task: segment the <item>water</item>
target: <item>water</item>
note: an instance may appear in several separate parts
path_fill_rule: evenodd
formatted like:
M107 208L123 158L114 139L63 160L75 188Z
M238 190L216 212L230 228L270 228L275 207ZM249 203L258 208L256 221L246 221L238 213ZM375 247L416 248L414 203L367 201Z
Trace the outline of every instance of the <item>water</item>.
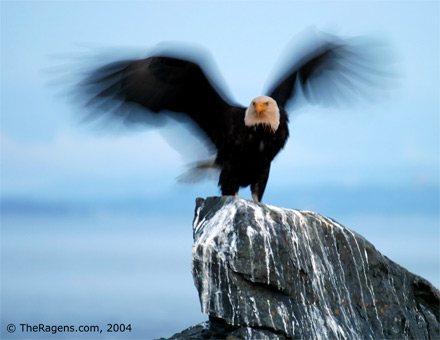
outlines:
M207 319L200 311L197 293L190 273L192 238L191 221L167 221L167 226L159 219L142 216L118 216L105 214L86 218L4 217L2 223L2 338L20 339L39 338L111 338L150 339L171 335L191 325ZM47 333L22 333L19 324L43 324L50 325L99 325L104 333L59 333L55 335ZM107 333L108 323L131 325L132 332ZM6 324L14 323L18 329L13 335L5 331Z
M98 209L88 211L74 210L43 211L36 209L3 209L1 224L1 338L6 339L46 339L50 338L85 339L123 338L130 339L151 339L166 337L207 319L200 311L199 299L191 274L193 200L187 199L183 205L163 206L159 210L160 202L149 213L112 208ZM318 205L314 211L322 212L365 237L380 251L392 260L411 271L426 278L436 286L440 287L439 268L439 223L437 214L421 210L405 213L404 211L389 213L378 211L374 213L362 211L346 213L338 210L325 210L325 205ZM56 334L22 332L20 324L36 325L41 323L47 325L99 326L103 333L60 332ZM131 325L131 332L107 332L108 324ZM6 324L16 324L17 331L10 335L6 330ZM297 208L297 204L293 201L288 207ZM288 200L278 195L279 200Z

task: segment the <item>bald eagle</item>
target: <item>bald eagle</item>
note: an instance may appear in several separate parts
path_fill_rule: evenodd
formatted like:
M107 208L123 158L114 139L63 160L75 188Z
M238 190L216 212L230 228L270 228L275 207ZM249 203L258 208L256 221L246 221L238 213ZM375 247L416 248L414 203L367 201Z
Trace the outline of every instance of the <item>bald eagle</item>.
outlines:
M342 99L348 94L357 92L370 81L369 75L374 70L362 53L363 49L356 45L338 38L327 36L297 53L295 60L288 62L284 71L265 94L255 97L247 107L235 104L223 93L202 63L191 57L181 57L171 53L156 53L143 59L117 61L96 68L79 83L80 91L89 95L88 105L97 104L100 113L109 112L111 117L118 117L128 121L140 121L153 124L165 116L171 116L179 121L182 117L190 120L215 148L215 157L212 162L201 165L220 168L219 183L222 195L233 195L237 196L240 188L250 186L253 200L260 202L266 187L272 161L285 145L289 135L287 107L288 102L301 96L313 103L325 103L331 97Z

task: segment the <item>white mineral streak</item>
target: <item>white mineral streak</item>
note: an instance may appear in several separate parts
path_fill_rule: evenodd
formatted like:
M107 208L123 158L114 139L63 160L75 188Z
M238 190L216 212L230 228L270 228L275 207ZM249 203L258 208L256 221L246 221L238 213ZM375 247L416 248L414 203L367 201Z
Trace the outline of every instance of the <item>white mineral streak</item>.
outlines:
M291 316L288 310L284 304L281 304L276 307L276 314L277 312L279 316L281 316L284 329L287 330L289 329L288 324L290 318L288 317ZM293 332L295 327L293 323L292 327L292 331L293 329Z
M215 215L216 218L199 220L200 208L196 213L196 217L194 223L194 232L200 234L195 241L193 248L193 259L199 256L196 252L201 250L203 267L202 271L203 275L200 297L203 312L208 313L211 307L211 297L214 297L215 310L222 311L223 307L221 302L223 293L221 289L223 284L219 281L216 286L212 285L211 279L212 267L213 264L212 257L214 253L219 259L218 274L218 278L221 278L221 272L223 270L229 282L228 274L229 270L226 266L226 254L234 253L228 249L229 245L227 237L232 230L232 220L236 209L234 205L230 204L222 207Z
M255 215L255 219L259 228L258 232L263 236L264 243L263 244L265 255L265 259L267 275L267 284L270 284L270 275L271 277L270 270L270 258L274 256L273 255L271 245L271 236L269 230L266 228L265 223L265 216L263 215L263 211L260 209L256 209L253 207L251 207Z
M354 335L354 331L351 327L347 330L342 329L337 321L331 306L327 302L327 294L325 284L323 277L330 278L333 287L339 287L335 290L337 293L337 298L339 302L343 301L342 295L348 295L348 289L344 283L345 279L340 260L337 265L341 267L342 279L335 275L333 264L328 261L328 250L323 246L322 241L316 233L317 227L314 221L313 228L310 228L310 223L307 217L304 213L313 215L322 224L329 228L329 223L324 217L311 213L296 211L288 211L274 207L269 208L275 210L286 220L285 216L293 213L299 223L298 224L302 233L292 229L290 234L294 244L300 242L305 249L311 261L313 274L311 283L314 295L318 296L319 300L324 303L325 309L330 312L326 315L312 305L305 309L306 312L299 321L300 324L309 323L315 330L316 339L328 339L325 324L332 330L333 336L347 338L350 333ZM270 280L269 253L273 259L272 246L270 242L270 230L273 226L272 220L268 218L263 220L266 224L261 225L261 218L262 210L260 209L255 215L264 238L266 257L267 276L268 284ZM319 243L320 249L323 256L318 257L315 251L312 250L311 245L312 240ZM342 308L342 315L347 321L349 317ZM284 329L288 332L287 324L282 316ZM300 292L301 302L306 302L302 291ZM298 241L298 235L303 236L302 240ZM342 230L342 226L336 225L334 226ZM287 317L290 313L285 313L283 317ZM275 270L279 278L279 271ZM283 304L282 308L286 310L286 308ZM335 238L333 243L337 244ZM345 294L341 291L345 289ZM311 324L310 320L315 320ZM350 312L354 313L353 308ZM273 320L271 316L272 324Z
M366 250L362 251L355 234L331 220L312 212L288 210L270 206L264 206L242 199L228 201L210 219L200 218L198 209L194 223L195 241L193 248L193 273L195 259L202 263L202 267L198 275L202 277L199 289L202 311L220 317L227 314L228 309L232 314L232 322L239 325L256 325L282 330L287 336L293 336L298 328L312 330L314 339L356 339L362 326L358 317L352 317L361 312L365 314L365 305L373 305L377 319L380 322L374 298L373 286L367 279L368 259ZM272 293L267 295L267 301L264 306L258 304L251 291L241 291L235 283L237 272L244 264L238 256L242 242L238 235L240 228L248 243L249 266L242 275L255 283L266 284L270 287L277 287L284 299L274 299ZM362 306L353 304L349 289L345 284L347 265L342 262L338 247L345 248L352 256L354 275L358 283ZM278 238L280 234L288 237L290 264L279 262L281 252ZM293 265L298 272L297 282L301 275L306 276L307 284L300 284L286 276L285 265ZM234 217L243 208L252 224L237 226ZM256 272L256 263L265 265L266 273ZM298 289L287 296L280 288ZM343 236L346 240L337 240L336 233ZM337 257L338 261L328 261ZM252 315L248 309L248 305L252 310ZM363 290L366 285L368 293ZM271 211L277 218L272 217Z
M271 319L271 324L274 329L276 329L275 323L274 322L273 317L275 314L275 312L271 310L271 307L270 300L267 300L267 304L269 315L270 321Z
M250 247L250 258L251 276L251 280L254 281L255 279L255 270L254 261L255 257L254 248L252 247ZM248 236L249 240L249 244L254 244L254 239L255 235L257 232L251 226L247 226L246 231L246 235Z
M259 317L259 311L257 307L256 302L254 297L251 297L249 298L251 303L252 303L253 312L255 316L257 321L257 325L261 325L261 321Z
M351 230L345 229L344 231L344 235L345 237L345 232L347 232L351 234L354 241L356 245L356 249L358 250L360 260L361 260L362 269L363 271L364 281L366 284L368 290L369 290L371 298L371 302L374 307L376 318L381 326L382 333L383 335L383 326L378 313L376 304L374 296L375 296L374 292L374 288L371 282L368 285L367 267L363 259L361 250L357 241L355 235ZM362 283L359 277L359 281L361 291L363 304L365 305L364 300L362 288ZM353 253L353 249L350 248L352 252ZM353 254L353 259L354 257L355 259L354 254ZM358 276L359 276L359 273L357 272ZM356 268L357 270L357 265Z
M300 215L300 226L304 235L303 245L305 245L307 253L311 260L313 272L312 281L313 293L319 297L319 301L324 304L324 309L329 312L324 314L312 308L308 308L306 316L308 320L314 320L313 327L317 324L327 325L332 331L334 336L339 337L347 338L344 331L339 326L339 324L334 316L335 312L328 302L327 295L327 288L324 280L325 278L330 279L333 287L339 287L335 291L338 293L337 299L340 303L342 300L340 292L340 288L341 284L339 278L335 275L332 264L328 260L326 251L322 245L321 241L317 235L313 235L312 233L316 228L316 222L312 223L313 228L309 227L310 223L307 219L301 216L301 212L295 212L296 215ZM319 240L321 251L323 256L318 257L311 247L311 239ZM328 334L319 334L322 327L314 330L317 334L317 339L324 339L328 338Z

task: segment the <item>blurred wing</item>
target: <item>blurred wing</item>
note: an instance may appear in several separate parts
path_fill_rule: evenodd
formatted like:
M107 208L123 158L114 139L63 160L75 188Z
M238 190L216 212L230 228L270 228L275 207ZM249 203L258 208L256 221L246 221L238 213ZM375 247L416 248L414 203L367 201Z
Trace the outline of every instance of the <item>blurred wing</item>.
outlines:
M325 40L320 41L312 46L312 41L302 52L298 53L300 57L296 63L290 64L268 92L270 97L274 98L280 106L285 107L291 99L297 99L301 91L310 104L337 104L341 102L347 102L356 97L367 95L369 90L373 90L377 86L383 86L390 73L383 69L384 64L379 53L380 48L385 46L373 41L354 38L346 42L327 35Z
M222 136L217 127L225 125L219 123L226 117L225 113L230 107L216 89L214 84L209 80L200 66L192 62L170 57L155 56L144 59L132 61L121 61L109 64L94 71L79 85L79 91L89 96L87 105L95 109L94 114L106 114L110 113L112 117L122 118L125 122L143 122L154 125L160 124L170 112L174 112L173 118L181 119L189 118L201 128L214 143Z

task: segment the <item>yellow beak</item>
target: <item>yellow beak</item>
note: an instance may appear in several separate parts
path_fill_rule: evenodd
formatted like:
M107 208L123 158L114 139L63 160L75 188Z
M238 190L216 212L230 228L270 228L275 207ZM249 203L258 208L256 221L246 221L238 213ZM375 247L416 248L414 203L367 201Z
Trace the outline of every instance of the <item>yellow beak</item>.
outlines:
M265 111L267 109L265 104L261 102L257 102L255 108L258 117L260 116L261 112Z

